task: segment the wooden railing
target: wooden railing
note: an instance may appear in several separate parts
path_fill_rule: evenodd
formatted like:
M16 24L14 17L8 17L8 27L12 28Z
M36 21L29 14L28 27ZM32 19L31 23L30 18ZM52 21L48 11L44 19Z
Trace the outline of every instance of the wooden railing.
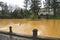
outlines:
M38 37L37 34L38 30L36 29L33 30L33 36L27 36L14 33L13 34L12 27L10 25L9 30L11 31L7 32L0 31L0 34L2 34L4 35L2 36L7 35L10 37L11 40L13 37L17 37L22 38L22 40L28 40L26 39L30 40L60 40L60 38L55 38L43 37ZM1 38L0 37L0 39L1 39ZM20 40L20 39L19 38L19 40ZM24 38L25 38L25 39L24 39Z

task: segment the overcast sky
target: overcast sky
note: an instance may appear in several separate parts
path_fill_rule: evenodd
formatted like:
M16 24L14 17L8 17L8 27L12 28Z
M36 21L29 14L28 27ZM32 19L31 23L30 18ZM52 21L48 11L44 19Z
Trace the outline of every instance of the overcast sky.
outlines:
M24 0L0 0L1 1L6 2L9 6L9 4L14 5L18 5L19 7L23 8L24 2ZM41 1L43 2L44 0ZM43 3L42 6L43 8Z

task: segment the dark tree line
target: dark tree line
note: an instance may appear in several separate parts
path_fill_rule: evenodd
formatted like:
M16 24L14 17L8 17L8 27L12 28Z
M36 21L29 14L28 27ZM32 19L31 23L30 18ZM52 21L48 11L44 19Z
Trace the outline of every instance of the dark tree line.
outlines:
M0 11L0 18L28 18L32 17L33 18L38 15L39 9L40 11L40 5L41 7L40 2L42 0L25 0L24 2L25 6L24 4L25 9L24 9L17 7L13 10L13 8L12 7L7 5L7 3L1 2L0 1L0 6L2 9ZM29 8L31 9L28 9Z
M57 2L57 0L45 0L46 2L46 6L45 4L46 8L51 9L53 9L54 15L54 17L58 16L59 12L60 13L59 9L60 11L60 3Z
M41 8L41 1L43 0L25 0L24 3L25 4L24 7L25 9L19 7L15 7L15 10L14 7L10 5L9 7L7 4L8 3L0 2L1 11L0 9L0 18L17 18L21 19L26 18L34 18L32 19L36 18L40 18L40 15L37 13L41 13L39 12ZM45 0L45 5L44 3L45 7L46 9L47 7L48 11L51 9L53 9L54 13L54 17L55 15L56 17L57 13L60 13L59 8L60 10L60 6L57 2L56 4L56 0ZM57 11L57 12L56 13L56 11Z
M24 18L28 18L31 14L29 10L23 9L19 7L16 7L15 10L12 6L8 6L7 3L1 2L0 3L0 8L1 6L0 14L0 18L4 19L5 18L22 18L20 19ZM26 12L27 10L27 14Z

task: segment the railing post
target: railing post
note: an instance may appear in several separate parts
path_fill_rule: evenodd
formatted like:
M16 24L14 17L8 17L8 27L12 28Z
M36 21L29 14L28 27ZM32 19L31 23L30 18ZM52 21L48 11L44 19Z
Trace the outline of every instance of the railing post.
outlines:
M9 32L12 33L12 27L10 25L9 30Z
M9 32L12 33L12 26L9 27ZM13 38L11 34L10 33L10 38L8 39L13 40Z
M38 33L38 30L37 29L33 29L33 40L37 40L36 39L38 35L37 31Z

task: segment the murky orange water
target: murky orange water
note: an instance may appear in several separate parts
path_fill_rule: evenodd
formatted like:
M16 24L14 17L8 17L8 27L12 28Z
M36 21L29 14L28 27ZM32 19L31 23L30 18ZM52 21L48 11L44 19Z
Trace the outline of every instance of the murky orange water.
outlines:
M24 19L0 19L0 30L3 31L9 31L9 26L12 26L13 28L13 32L19 34L20 34L32 35L32 30L34 29L38 29L38 36L40 36L53 37L60 38L60 20L54 20L50 19L52 20L41 19L37 21L28 20Z

